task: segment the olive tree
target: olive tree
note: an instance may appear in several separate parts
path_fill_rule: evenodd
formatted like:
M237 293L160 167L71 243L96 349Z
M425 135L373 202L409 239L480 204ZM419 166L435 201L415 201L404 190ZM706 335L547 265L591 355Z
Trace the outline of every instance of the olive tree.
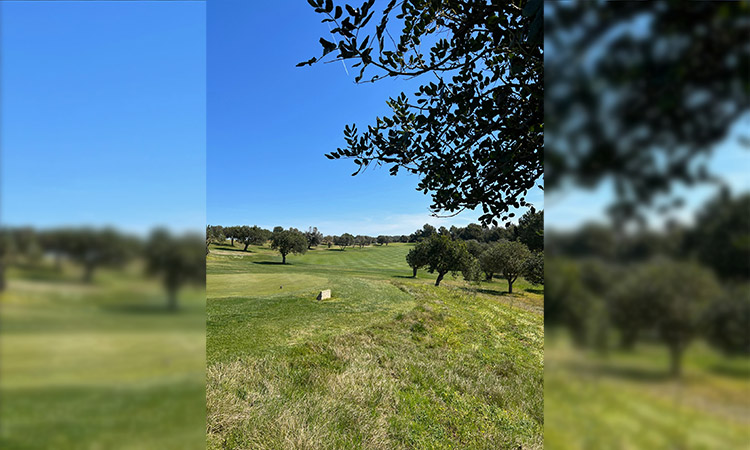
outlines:
M305 236L308 242L308 250L322 243L323 241L323 237L322 233L318 231L317 227L311 227L305 232Z
M508 284L508 293L512 293L513 284L523 272L526 261L531 255L530 251L523 243L515 241L501 241L492 245L481 255L480 262L482 269L485 273L502 273Z
M354 236L348 233L345 233L341 235L334 238L335 245L341 247L342 252L348 246L354 245L355 241Z
M307 250L308 242L304 234L295 228L291 228L287 230L283 230L274 232L271 239L271 248L278 251L282 257L282 264L286 264L286 256L291 253L296 254L304 254Z
M662 259L636 265L622 283L620 290L631 299L633 305L643 305L638 308L645 316L640 320L644 327L653 328L662 342L670 349L670 373L674 376L680 376L682 356L689 343L699 334L708 307L717 294L719 286L712 272L696 264Z
M176 311L178 306L177 294L181 287L189 283L201 285L205 283L205 275L206 259L203 250L202 239L197 235L188 234L183 236L174 236L164 229L157 229L151 235L144 248L144 255L146 262L146 271L149 276L161 277L168 296L167 308L171 311Z
M463 271L470 257L465 245L462 241L452 240L449 236L434 234L428 239L419 244L424 246L424 256L428 272L432 273L437 272L438 276L434 285L438 287L445 275L450 272L457 273Z
M413 277L416 277L418 269L422 268L427 264L425 248L427 246L420 243L415 246L414 248L410 249L406 256L406 261L408 265L412 268L413 272Z

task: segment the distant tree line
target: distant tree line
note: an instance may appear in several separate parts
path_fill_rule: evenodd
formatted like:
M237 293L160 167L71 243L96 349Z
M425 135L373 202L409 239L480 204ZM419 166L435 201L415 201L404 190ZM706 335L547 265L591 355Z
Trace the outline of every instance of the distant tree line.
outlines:
M437 229L428 224L410 236L409 241L418 243L407 255L406 262L412 269L412 275L416 277L418 269L424 268L431 273L437 273L435 285L439 286L445 275L452 272L455 276L460 272L465 279L474 282L491 281L495 275L500 275L508 282L508 292L512 294L514 282L521 276L533 284L544 284L544 234L543 211L529 211L519 221L518 225L506 228L494 227L482 227L476 224L470 224L463 228L454 227Z
M707 202L697 214L693 225L668 224L662 231L647 230L624 232L604 225L590 224L570 232L549 234L547 249L548 260L545 294L545 327L567 327L574 342L580 346L596 345L606 350L609 335L618 336L621 349L632 349L640 341L659 342L668 348L671 358L671 374L680 375L682 355L692 340L702 338L726 355L750 355L750 215L750 194L732 196L727 190Z
M77 228L69 227L38 230L32 227L0 228L0 291L6 288L5 274L6 268L38 269L50 263L53 270L62 271L65 261L81 268L81 282L94 283L95 272L101 268L121 269L128 264L140 260L148 276L160 278L168 296L168 309L177 310L177 292L185 283L205 284L205 255L200 236L196 234L175 235L163 229L156 229L146 238L125 234L111 228Z
M340 235L324 235L314 226L303 232L295 228L285 229L279 226L270 231L254 225L224 226L208 225L206 229L206 252L210 252L210 244L234 246L238 242L246 252L251 245L261 246L269 245L271 249L278 251L282 258L282 263L286 265L286 257L291 254L304 254L308 250L322 245L330 249L336 246L341 251L351 248L362 248L373 245L386 246L392 243L416 243L419 250L414 250L407 261L414 271L415 276L418 269L424 267L429 271L438 273L437 285L448 272L466 273L466 264L474 264L471 259L465 260L464 249L474 259L485 275L486 280L491 281L494 274L502 274L509 282L509 291L512 291L512 284L525 269L516 269L511 262L522 261L522 266L530 265L532 258L537 264L537 277L528 272L526 278L536 284L543 283L543 270L544 226L543 211L528 211L515 225L505 228L496 226L486 227L476 224L470 224L465 227L436 228L428 223L410 235L383 235L373 236L344 233ZM428 246L430 258L443 254L449 250L458 252L450 262L443 261L432 267L428 259L420 257ZM510 256L500 255L498 248L504 247L506 242L515 242L509 247ZM491 246L493 251L482 257ZM463 250L454 249L455 244ZM429 242L431 246L419 244ZM447 237L441 240L436 237Z

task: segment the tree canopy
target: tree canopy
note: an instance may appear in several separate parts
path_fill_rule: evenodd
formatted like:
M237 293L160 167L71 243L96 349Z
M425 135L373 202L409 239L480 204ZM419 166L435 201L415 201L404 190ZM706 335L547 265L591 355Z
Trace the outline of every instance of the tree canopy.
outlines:
M508 284L508 292L512 293L513 284L516 280L523 272L527 259L531 257L531 253L523 243L515 241L500 241L489 247L480 257L480 262L482 270L486 273L502 273L506 279Z
M323 55L298 64L303 66L330 59L348 61L360 71L354 80L359 83L399 77L418 78L423 81L411 98L404 93L387 101L392 114L378 118L362 132L354 124L343 129L346 146L326 155L330 159L351 158L358 167L353 176L371 165L387 165L392 176L403 170L421 177L416 189L432 195L432 209L436 212L458 213L463 210L481 207L483 214L479 219L485 224L509 219L511 207L531 207L525 197L543 173L543 53L542 49L543 1L537 0L514 2L488 2L484 0L390 0L375 18L374 0L367 0L359 7L335 5L332 0L307 0L329 27L334 43L322 37Z
M286 264L286 256L291 253L296 254L304 254L308 248L308 240L302 232L294 228L291 228L287 230L280 229L282 230L275 229L271 238L271 248L278 251L282 257L282 264Z
M429 273L437 272L438 276L434 286L438 286L446 274L450 272L456 273L463 271L470 259L470 255L466 249L465 244L461 241L452 240L449 236L435 234L428 239L416 245L420 250L415 251L419 262L421 257Z

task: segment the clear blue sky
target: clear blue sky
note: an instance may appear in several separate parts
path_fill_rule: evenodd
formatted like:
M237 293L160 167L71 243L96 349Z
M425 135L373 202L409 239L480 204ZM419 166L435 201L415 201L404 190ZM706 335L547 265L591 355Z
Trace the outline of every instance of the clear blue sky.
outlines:
M200 2L2 2L2 158L1 163L2 189L1 219L5 224L43 227L61 225L114 225L129 231L143 232L159 224L178 230L202 229L205 223L206 29L205 4Z
M420 80L385 80L374 84L354 85L351 67L349 76L341 62L297 68L296 63L320 54L319 37L327 37L328 29L305 1L261 2L220 0L208 2L208 143L207 166L207 215L209 223L222 225L255 224L269 228L277 225L305 228L316 225L324 234L409 234L427 222L437 226L464 225L475 220L481 214L469 211L451 219L435 219L429 213L430 197L416 191L417 177L402 174L392 178L385 168L371 169L355 177L349 176L356 168L351 160L329 161L324 154L344 145L343 130L345 124L357 123L361 130L377 116L387 114L386 98L404 91L409 95ZM541 209L543 202L543 191L537 190L528 197Z

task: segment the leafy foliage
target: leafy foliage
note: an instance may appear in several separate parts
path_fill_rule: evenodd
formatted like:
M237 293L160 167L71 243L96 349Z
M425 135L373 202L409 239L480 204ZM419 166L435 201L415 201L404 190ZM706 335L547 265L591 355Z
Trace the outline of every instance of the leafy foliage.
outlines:
M308 241L304 234L295 228L291 228L287 230L275 230L272 235L271 240L271 248L278 251L282 256L282 263L286 265L286 256L291 253L296 254L304 254L308 248Z
M341 235L334 238L335 245L339 246L343 250L348 246L354 245L355 241L354 236L348 233L345 233Z
M517 278L523 273L526 260L531 256L531 252L523 243L515 241L501 241L489 247L480 257L480 262L482 270L486 273L501 273L506 279L508 283L508 292L512 294L512 287Z
M640 218L646 206L668 209L681 203L679 198L668 198L675 183L691 184L713 180L705 162L718 143L726 139L731 129L750 109L750 50L747 45L748 25L747 20L748 4L743 2L548 2L545 17L545 69L546 73L545 118L545 187L555 191L570 181L583 187L594 187L606 180L614 182L616 198L611 211L618 218Z
M523 269L523 275L526 280L535 285L544 285L544 253L538 251L536 252L532 252L530 257L525 261Z
M246 225L239 227L238 226L235 232L234 237L244 244L244 251L246 251L250 245L260 245L266 242L271 236L271 232L267 230L254 225L252 227Z
M500 2L445 0L390 0L375 21L374 0L367 0L358 8L336 6L332 0L307 0L317 13L325 15L323 22L332 24L330 32L336 42L321 38L322 56L297 64L302 67L326 59L352 61L359 70L355 82L404 77L425 79L411 99L404 92L387 102L393 113L377 119L361 133L355 124L344 128L346 146L326 155L330 159L353 158L358 168L354 175L371 165L387 165L392 176L402 170L422 176L416 188L432 195L432 209L454 213L481 207L484 213L479 220L486 224L511 218L510 207L529 207L525 196L542 174L543 94L542 1ZM401 33L394 38L390 30L394 22L401 24Z
M540 211L534 212L528 211L519 219L518 224L514 229L516 237L519 241L525 244L532 251L544 251L544 212Z
M739 355L750 356L750 286L745 285L729 289L712 304L706 315L706 338L711 345L728 355L732 356Z
M206 259L201 236L189 235L178 237L171 235L166 229L157 229L151 235L145 247L146 271L148 275L161 277L168 294L168 309L172 311L177 310L177 291L186 283L205 284L205 269Z
M406 256L406 261L409 266L413 269L413 277L416 277L418 269L419 269L427 265L426 245L417 245L408 252Z
M725 279L747 281L750 277L750 193L738 196L733 196L727 191L723 191L715 198L706 203L702 210L697 214L694 229L687 235L685 245L686 249L697 256L701 262L714 269L719 276Z
M323 237L322 233L318 231L317 227L311 227L305 232L305 236L308 242L308 250L322 243L323 241Z
M433 273L437 271L438 275L435 285L437 287L448 272L456 273L463 271L469 261L470 256L463 242L453 240L448 236L435 234L428 239L418 244L416 254L417 262L422 262L427 268L428 272Z
M711 301L717 294L719 287L713 275L710 271L695 264L665 260L660 260L645 264L640 264L630 272L620 288L624 295L628 296L636 306L639 301L648 301L650 305L645 305L640 309L648 313L640 320L652 322L644 324L656 330L661 341L669 347L671 355L671 373L676 376L680 375L682 354L690 341L702 330L703 320Z

